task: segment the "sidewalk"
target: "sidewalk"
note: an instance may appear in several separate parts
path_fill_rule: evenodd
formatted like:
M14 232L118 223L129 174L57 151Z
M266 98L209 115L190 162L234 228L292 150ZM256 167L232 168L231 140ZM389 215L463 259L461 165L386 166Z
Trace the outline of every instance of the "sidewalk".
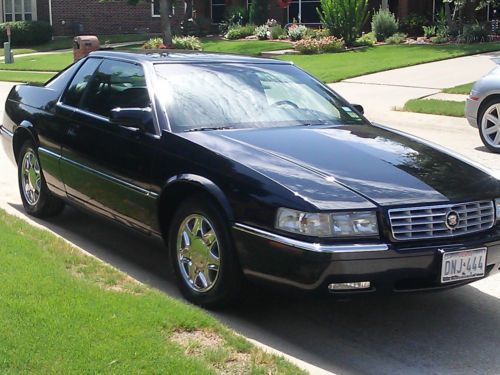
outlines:
M493 52L484 54L468 56L386 71L348 79L341 82L328 85L351 102L364 105L368 117L380 112L390 111L395 107L402 107L408 100L438 93L443 89L472 82L477 80L486 74L496 66L496 59L500 60L500 52Z

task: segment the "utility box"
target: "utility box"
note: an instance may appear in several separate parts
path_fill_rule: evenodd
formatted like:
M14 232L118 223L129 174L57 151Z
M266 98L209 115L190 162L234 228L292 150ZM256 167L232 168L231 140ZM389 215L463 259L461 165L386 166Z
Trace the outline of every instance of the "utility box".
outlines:
M14 61L13 51L12 53L10 42L5 42L3 46L4 46L4 63L7 64L12 64Z
M73 48L74 62L88 55L89 53L100 49L100 42L96 36L78 36L73 39Z

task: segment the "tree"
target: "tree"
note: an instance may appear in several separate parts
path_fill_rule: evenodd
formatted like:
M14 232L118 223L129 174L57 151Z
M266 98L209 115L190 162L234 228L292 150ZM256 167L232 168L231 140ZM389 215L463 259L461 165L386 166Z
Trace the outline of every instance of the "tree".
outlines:
M160 12L161 28L163 43L166 47L172 46L172 34L170 17L171 13L172 7L176 0L158 0L159 2ZM141 0L127 0L128 4L137 5ZM105 1L111 1L109 0L102 0Z
M257 25L262 25L266 23L268 19L269 15L269 0L253 0L250 7L249 15L250 23Z

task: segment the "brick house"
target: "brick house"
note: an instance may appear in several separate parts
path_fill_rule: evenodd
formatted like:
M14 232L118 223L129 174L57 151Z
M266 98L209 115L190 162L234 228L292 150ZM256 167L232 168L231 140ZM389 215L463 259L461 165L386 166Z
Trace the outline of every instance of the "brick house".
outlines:
M98 0L0 0L0 22L6 22L14 20L43 20L49 22L54 26L54 35L101 34L134 33L145 32L155 33L160 31L160 24L158 0L146 0L135 6L127 4L126 0L113 0L103 3ZM176 0L172 14L172 21L174 28L180 24L184 18L205 18L216 24L222 20L227 10L233 5L248 7L253 0ZM320 21L315 9L320 5L320 0L293 0L287 9L280 8L276 0L270 0L270 16L284 25L298 19L307 24L316 24ZM424 14L429 16L442 7L442 0L370 0L370 9L377 9L382 6L388 7L401 19L412 13ZM187 9L193 9L192 14L185 14Z

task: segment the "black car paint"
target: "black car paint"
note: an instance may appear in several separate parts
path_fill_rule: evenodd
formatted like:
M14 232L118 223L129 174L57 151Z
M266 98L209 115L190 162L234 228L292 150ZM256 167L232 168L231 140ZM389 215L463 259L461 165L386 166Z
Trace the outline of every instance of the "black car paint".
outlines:
M377 209L382 242L389 244L388 252L320 254L286 246L236 230L232 231L243 270L248 276L306 289L316 289L333 280L338 282L355 281L365 278L394 291L402 280L426 280L421 286L407 290L440 288L437 282L440 252L488 245L490 273L498 271L500 260L500 235L497 226L485 233L450 239L399 243L391 238L386 211L394 207L500 198L499 182L487 173L449 155L415 140L368 123L361 125L323 126L174 133L169 130L167 118L160 109L157 97L152 97L156 112L156 134L151 134L111 124L107 119L61 105L59 100L66 85L82 63L78 62L63 73L52 87L15 86L9 95L6 106L3 130L13 135L13 142L2 136L3 145L12 155L20 140L30 136L37 145L46 180L53 193L69 201L146 232L161 234L168 219L160 215L179 202L179 194L196 189L210 195L221 207L231 223L241 223L293 238L315 242L321 240L283 233L274 228L277 207L286 207L304 211L362 210ZM150 75L152 63L211 61L239 63L284 63L243 57L197 54L172 54L160 56L106 52L98 52L93 57L111 58L140 63ZM373 243L373 239L358 239L359 243ZM340 241L322 240L333 245Z

